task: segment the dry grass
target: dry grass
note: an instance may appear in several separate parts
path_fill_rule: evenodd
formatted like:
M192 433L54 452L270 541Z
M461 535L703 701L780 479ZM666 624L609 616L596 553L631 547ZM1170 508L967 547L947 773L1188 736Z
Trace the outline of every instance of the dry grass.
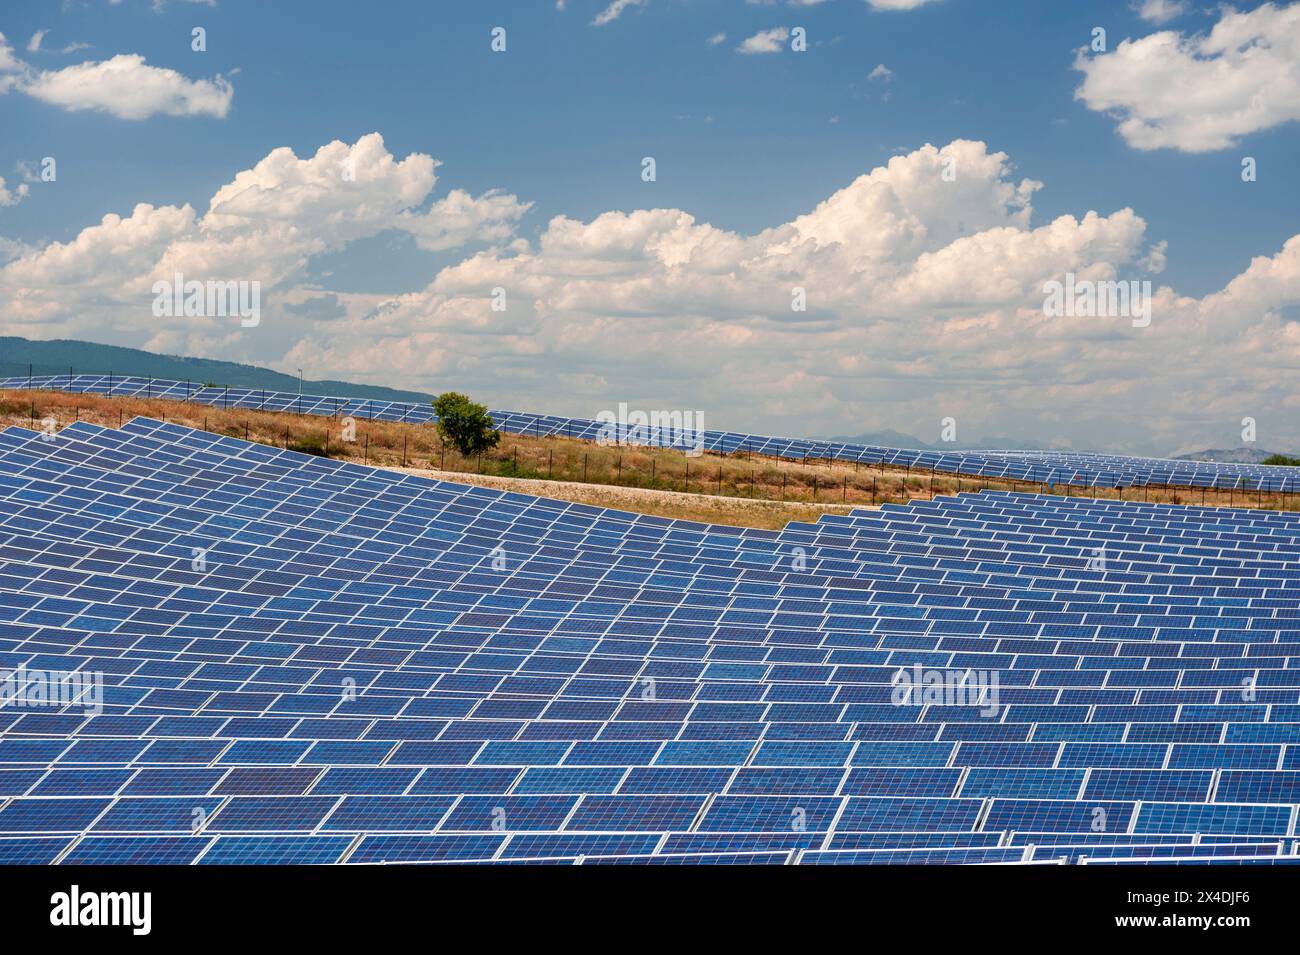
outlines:
M742 498L632 487L543 480L400 467L391 469L422 476L632 512L707 523L778 530L793 521L815 522L822 514L847 513L863 505L818 504Z
M171 400L76 395L59 392L0 390L0 426L38 427L49 416L59 428L80 419L115 428L136 416L147 416L262 443L373 465L403 468L486 484L489 479L518 479L527 483L510 485L530 493L672 517L758 527L780 527L790 520L806 520L848 508L983 489L1040 491L1040 485L828 461L786 461L749 454L688 458L678 450L631 447L606 447L575 439L502 434L500 446L480 459L468 460L441 445L435 428L429 425L357 420L353 441L344 441L340 420L243 409L229 410ZM1299 496L1173 488L1152 488L1122 492L1127 500L1293 510L1300 506ZM1055 493L1116 498L1121 491L1058 488Z

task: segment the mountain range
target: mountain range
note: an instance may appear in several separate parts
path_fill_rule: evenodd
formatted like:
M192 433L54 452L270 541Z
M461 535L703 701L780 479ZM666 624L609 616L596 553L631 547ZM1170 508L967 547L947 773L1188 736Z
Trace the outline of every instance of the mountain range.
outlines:
M299 378L249 364L155 354L142 350L75 340L34 341L18 337L0 337L0 377L25 376L30 372L35 375L97 374L147 377L295 393L299 388ZM380 386L360 385L342 381L304 379L301 383L302 392L308 394L426 403L432 400L432 395Z

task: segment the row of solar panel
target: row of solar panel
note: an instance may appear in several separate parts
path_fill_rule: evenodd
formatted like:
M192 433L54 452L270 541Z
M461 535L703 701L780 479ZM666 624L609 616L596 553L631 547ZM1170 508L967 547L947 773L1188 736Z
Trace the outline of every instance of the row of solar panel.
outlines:
M277 795L410 797L471 795L494 796L618 795L833 796L915 796L953 798L1124 800L1251 804L1300 802L1300 772L1265 770L1212 770L1072 769L882 766L846 770L813 760L774 766L701 766L511 767L480 765L445 767L355 766L346 754L335 760L323 751L313 765L271 764L269 747L259 765L231 766L238 758L190 768L161 764L124 768L0 769L0 797L187 796Z
M117 797L113 798L10 798L0 808L0 833L15 835L99 833L184 834L199 831L230 834L339 832L353 833L590 832L830 833L909 831L1041 831L1055 833L1111 831L1133 834L1205 834L1283 837L1295 835L1295 805L1117 801L1113 800L899 797L631 795L574 795Z
M1062 561L1062 563L1066 563L1066 561Z
M407 861L459 863L493 861L502 864L905 864L987 864L992 863L1178 860L1295 864L1300 861L1283 842L1250 842L1150 844L1147 837L1130 845L1092 847L1069 845L1000 845L870 849L823 849L813 846L777 850L687 851L671 843L655 855L663 838L636 834L627 836L557 834L506 836L372 836L359 840L345 836L111 836L0 838L0 864L266 864L395 863Z
M891 520L894 520L892 513L893 512L886 512L889 513L889 518L891 518ZM1275 547L1275 544L1270 544L1270 547ZM1067 561L1061 561L1064 565ZM809 542L806 538L804 542ZM1240 542L1234 542L1239 544L1240 547ZM1279 555L1280 560L1282 555ZM1177 557L1175 557L1175 560L1177 560ZM68 429L71 430L73 429ZM1081 556L1083 555L1078 555Z
M724 453L747 452L790 458L835 459L1044 483L1105 487L1163 485L1295 492L1300 486L1295 470L1277 466L1187 461L1049 451L936 452L753 435L733 432L694 431L679 424L661 426L623 424L508 411L494 411L491 416L500 428L513 433L580 438L664 447L695 448ZM435 420L430 405L199 385L173 380L97 375L0 378L0 387L40 389L192 401L225 408L244 408L338 417L346 415L376 420L422 422Z

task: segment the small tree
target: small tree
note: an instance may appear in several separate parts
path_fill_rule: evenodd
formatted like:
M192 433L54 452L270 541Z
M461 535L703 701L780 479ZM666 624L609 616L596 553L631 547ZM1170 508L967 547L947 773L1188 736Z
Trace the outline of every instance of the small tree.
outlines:
M473 456L496 446L500 439L500 432L494 429L494 424L485 405L475 403L467 396L452 391L439 396L433 403L433 409L438 418L437 427L443 442L451 445L462 455Z

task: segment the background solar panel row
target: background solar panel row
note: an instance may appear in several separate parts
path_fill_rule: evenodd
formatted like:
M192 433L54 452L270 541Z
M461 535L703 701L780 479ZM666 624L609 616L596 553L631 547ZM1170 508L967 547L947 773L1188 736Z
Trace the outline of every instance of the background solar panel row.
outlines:
M734 432L689 429L687 420L636 426L607 424L603 421L499 410L490 412L497 426L508 433L572 438L726 453L746 452L793 459L841 460L1043 484L1109 488L1124 488L1157 485L1227 490L1232 489L1289 493L1300 490L1300 471L1294 467L1240 463L1201 462L1079 452L1003 450L949 452L905 449L830 441L763 436ZM0 378L0 387L42 389L121 396L163 398L201 403L222 408L251 409L398 422L425 423L437 421L430 404L336 397L206 385L165 379L100 375L46 376Z

